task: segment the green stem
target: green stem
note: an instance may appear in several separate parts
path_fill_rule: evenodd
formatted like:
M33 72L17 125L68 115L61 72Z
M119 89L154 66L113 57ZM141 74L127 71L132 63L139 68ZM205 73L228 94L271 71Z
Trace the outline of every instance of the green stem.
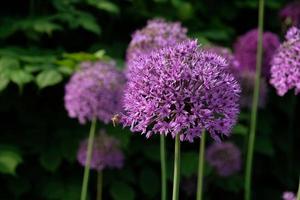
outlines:
M300 176L299 179L299 183L298 187L297 196L296 200L300 200Z
M203 181L204 175L203 177L204 167L204 163L205 141L205 128L202 132L202 134L200 144L199 152L198 175L197 195L197 200L202 200L203 192Z
M95 117L92 121L89 136L88 141L87 154L85 167L84 172L82 187L81 194L81 200L86 200L88 184L90 168L90 165L92 156L92 152L94 137L96 128L96 124L97 120Z
M252 169L253 155L255 140L256 127L257 117L258 104L259 98L260 78L261 74L262 56L263 51L262 46L263 27L264 13L264 0L259 0L259 5L258 26L258 42L257 46L256 65L256 73L254 89L253 100L252 108L251 113L251 117L250 130L248 144L248 148L246 161L245 182L245 200L250 200L251 198L251 185Z
M103 178L103 174L102 170L101 170L97 172L97 200L102 200L102 192Z
M165 135L161 135L160 138L160 148L161 164L161 190L162 188L161 196L161 200L166 200L167 198L167 185L166 168L166 159L165 142Z
M178 200L179 198L179 191L180 173L180 134L178 134L180 133L176 134L175 142L174 163L174 169L173 186L173 193L172 200Z

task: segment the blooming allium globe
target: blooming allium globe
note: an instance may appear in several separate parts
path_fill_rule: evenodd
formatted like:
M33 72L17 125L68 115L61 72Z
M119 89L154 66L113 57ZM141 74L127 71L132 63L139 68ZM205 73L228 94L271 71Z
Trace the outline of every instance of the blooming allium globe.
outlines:
M78 118L80 123L84 123L87 121L91 120L95 117L102 121L106 123L110 122L111 118L115 113L120 112L122 107L120 100L122 96L125 82L125 77L123 73L118 71L115 66L114 62L108 63L98 61L100 62L92 63L86 62L82 63L82 67L72 76L69 82L65 88L65 95L64 99L66 108L70 117L74 118Z
M281 19L285 24L289 26L290 25L296 26L300 27L300 2L296 2L296 1L288 4L280 11L279 15Z
M179 22L168 22L162 19L154 19L147 22L147 26L140 30L138 30L132 35L132 39L127 50L126 57L128 67L130 70L130 64L131 60L144 54L147 54L154 50L156 50L167 46L171 46L183 41L187 39L187 29L182 27Z
M90 168L93 169L100 171L106 168L120 168L123 166L124 160L124 156L119 146L119 141L115 138L106 134L103 130L102 130L98 136L94 139ZM77 158L79 162L82 166L85 166L86 161L87 149L88 140L85 140L81 142L77 155Z
M239 37L236 42L234 46L234 54L239 63L240 68L243 68L251 71L255 71L256 69L256 56L257 50L258 34L258 30L254 29ZM263 34L263 57L262 72L264 76L269 77L270 72L270 62L272 57L280 43L278 36L275 34L270 32L266 32L264 33Z
M282 198L284 200L296 200L296 197L294 193L292 192L287 191L283 193Z
M221 135L229 135L232 127L236 122L239 111L238 100L239 102L240 87L232 74L226 72L226 62L224 58L211 53L203 52L198 48L197 41L189 40L171 47L167 47L140 57L132 62L133 69L131 78L125 90L124 105L124 113L121 117L121 122L126 126L130 126L133 132L141 132L148 137L154 134L162 134L166 135L170 134L174 137L179 133L181 140L193 141L194 137L201 137L201 132L204 128L209 131L212 137L218 140Z
M278 95L282 96L289 90L295 88L295 94L298 94L300 91L300 30L292 26L288 31L286 35L286 40L279 48L274 56L272 60L271 75L270 83L276 88Z
M228 142L224 142L222 143L215 143L208 147L206 155L206 158L209 164L213 167L214 167L218 175L225 177L232 175L238 172L241 168L241 162L242 164L241 157L241 153L238 147L233 144L234 143Z

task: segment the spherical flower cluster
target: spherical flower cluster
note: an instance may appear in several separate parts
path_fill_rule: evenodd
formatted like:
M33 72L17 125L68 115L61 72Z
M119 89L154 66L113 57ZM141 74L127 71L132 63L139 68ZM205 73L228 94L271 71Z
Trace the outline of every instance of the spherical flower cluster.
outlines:
M94 140L92 153L92 157L90 165L90 168L93 169L100 171L106 168L120 168L123 166L124 160L124 156L119 146L119 141L115 138L109 136L102 130L99 135ZM77 158L79 162L82 166L85 166L86 161L87 149L88 140L85 140L81 142L77 155Z
M289 90L295 88L295 94L298 94L300 91L300 30L292 26L288 31L286 35L286 40L279 48L274 56L272 60L271 75L270 83L276 88L278 95L282 96Z
M282 198L284 200L296 200L296 197L294 193L292 192L287 191L283 193Z
M82 63L82 67L73 75L68 83L65 88L65 95L64 99L65 103L65 107L68 112L69 116L73 118L78 118L80 123L84 123L96 117L97 118L105 123L110 122L111 118L115 113L120 112L122 107L120 100L123 94L123 90L125 82L125 77L123 73L118 71L115 67L115 64L111 62L111 63L100 62L92 63L86 62Z
M288 4L280 11L279 15L281 19L286 25L290 26L291 25L300 27L300 2L296 2L296 1Z
M234 54L236 58L239 62L240 63L240 67L251 71L255 71L256 69L256 57L258 38L258 30L254 29L239 37L234 46ZM269 77L270 63L270 61L277 48L280 44L280 42L278 36L273 33L269 32L265 32L263 35L263 55L262 74L267 77Z
M225 59L214 54L203 52L198 48L197 41L188 40L180 44L171 47L167 47L143 56L133 62L134 73L129 81L125 91L124 104L124 113L121 117L121 122L126 126L130 126L133 132L141 132L148 137L153 134L162 134L166 135L170 134L174 137L179 133L181 140L193 141L194 137L200 137L203 129L208 130L213 138L218 139L222 134L229 135L232 127L236 122L237 116L239 112L239 107L238 103L239 99L240 89L239 85L232 74L226 72L227 65Z
M225 142L221 143L215 143L208 147L206 155L206 158L208 162L211 166L215 168L218 175L225 177L232 175L237 172L241 169L241 153L238 147L233 144L233 143L228 142Z
M132 39L127 50L126 56L128 68L130 68L130 64L131 60L136 58L144 54L147 54L154 50L156 50L167 46L171 46L183 41L187 39L187 29L182 27L179 22L167 22L161 19L148 20L147 26L140 30L138 30L132 35Z

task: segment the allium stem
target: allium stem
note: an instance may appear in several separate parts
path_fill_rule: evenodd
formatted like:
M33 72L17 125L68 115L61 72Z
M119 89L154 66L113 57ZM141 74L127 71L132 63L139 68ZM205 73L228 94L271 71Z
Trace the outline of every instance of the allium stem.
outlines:
M300 200L300 176L299 179L299 184L297 194L297 196L296 200Z
M256 73L254 89L253 96L253 100L251 112L250 132L249 135L248 146L246 162L245 181L245 197L244 195L245 200L250 200L251 198L251 187L252 169L253 155L255 140L256 127L258 106L259 96L260 80L261 74L262 56L263 52L262 45L263 27L264 13L264 0L259 0L259 4L258 25L258 42L257 46L256 65Z
M173 193L172 200L178 200L179 198L179 191L180 173L180 134L178 134L180 133L176 134L175 142L174 163L174 169L173 186Z
M204 163L205 141L205 128L202 132L200 144L199 153L198 170L198 177L197 194L197 200L202 200L203 192L203 181Z
M97 118L93 118L92 123L91 121L91 126L89 135L87 151L87 154L85 166L83 180L81 194L81 200L86 200L88 184L90 168L90 166L92 155L92 151L94 139L95 132L96 130L96 126Z
M161 165L161 190L162 188L161 195L161 200L166 200L167 198L167 185L166 168L166 159L165 142L165 135L160 135L160 147Z
M102 170L101 170L97 172L97 200L102 200L102 192L103 178L103 174Z

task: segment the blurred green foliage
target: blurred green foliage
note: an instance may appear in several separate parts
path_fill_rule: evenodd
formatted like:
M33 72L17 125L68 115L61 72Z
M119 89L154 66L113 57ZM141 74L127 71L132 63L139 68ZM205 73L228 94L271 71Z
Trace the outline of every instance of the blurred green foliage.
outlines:
M69 119L63 105L64 85L80 62L114 58L120 67L123 67L125 51L133 31L145 25L147 19L158 17L181 21L189 30L189 35L204 44L211 43L232 47L233 43L237 36L257 26L257 0L251 0L191 0L187 1L181 0L26 0L22 1L10 0L0 7L0 110L1 114L0 155L0 180L3 184L0 190L0 199L22 199L75 200L79 198L83 169L76 161L76 154L79 141L87 136L88 125L80 126L76 120ZM298 100L291 94L281 99L271 89L267 108L259 113L257 141L255 148L256 154L254 169L254 183L255 199L280 199L281 192L288 189L296 189L300 166L296 155L299 138L299 124L294 123L300 107L294 107ZM106 128L109 133L119 138L126 156L126 164L123 170L107 170L104 175L104 199L124 200L141 199L158 199L160 194L159 138L147 140L138 134L131 134L128 130L100 124L100 128ZM206 199L241 199L243 183L242 173L228 178L219 178L210 167L206 165L205 191ZM197 169L198 155L198 141L192 144L183 143L181 180L190 180L195 184L194 178ZM267 0L266 6L265 28L281 35L281 27L277 14L279 10L287 1L283 0ZM248 131L249 111L245 110L241 113L239 122L233 131L232 139L244 150ZM167 143L168 155L168 175L171 187L173 140L169 137ZM94 198L96 175L93 171L90 186L90 198ZM193 195L189 196L182 187L182 199L194 199Z

